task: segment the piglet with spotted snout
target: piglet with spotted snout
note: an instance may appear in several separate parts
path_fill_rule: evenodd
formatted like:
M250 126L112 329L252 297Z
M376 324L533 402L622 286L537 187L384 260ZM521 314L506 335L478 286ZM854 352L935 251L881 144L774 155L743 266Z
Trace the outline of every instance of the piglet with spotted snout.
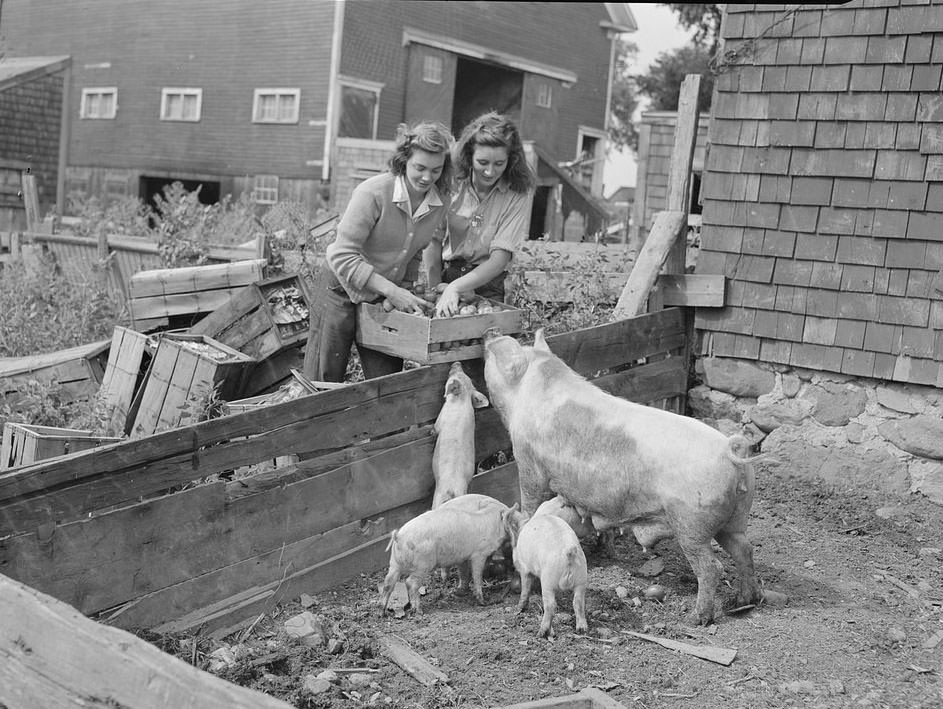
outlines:
M575 532L562 518L550 513L536 513L529 519L520 513L515 507L504 513L505 525L512 540L514 564L521 578L521 596L517 609L519 613L526 610L534 577L539 579L544 611L538 633L540 637L553 638L552 618L556 612L556 592L561 591L573 591L572 604L578 633L585 633L588 629L585 613L585 595L588 576L585 556Z
M432 507L437 508L444 502L466 493L469 483L475 472L475 418L474 409L489 406L489 399L475 389L474 385L458 361L451 365L444 393L445 401L436 420L434 428L437 436L433 453L432 468L436 484Z
M476 509L465 509L452 505L445 505L420 514L392 533L387 550L391 551L389 570L380 589L381 615L385 611L395 584L404 576L410 605L417 614L421 614L419 588L434 568L469 565L473 593L478 603L483 605L482 573L488 558L502 547L508 537L503 514L509 509L502 504L481 506ZM516 503L512 510L519 509Z

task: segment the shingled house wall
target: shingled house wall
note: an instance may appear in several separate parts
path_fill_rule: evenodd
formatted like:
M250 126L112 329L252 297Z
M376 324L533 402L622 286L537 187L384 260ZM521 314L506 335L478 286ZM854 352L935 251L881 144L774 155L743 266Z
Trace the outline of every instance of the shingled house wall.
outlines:
M710 147L704 175L702 244L696 272L728 276L727 307L697 312L696 326L704 332L703 353L879 379L943 387L943 121L941 74L943 67L943 5L858 0L840 5L727 5L723 28L726 65L716 81L709 132Z

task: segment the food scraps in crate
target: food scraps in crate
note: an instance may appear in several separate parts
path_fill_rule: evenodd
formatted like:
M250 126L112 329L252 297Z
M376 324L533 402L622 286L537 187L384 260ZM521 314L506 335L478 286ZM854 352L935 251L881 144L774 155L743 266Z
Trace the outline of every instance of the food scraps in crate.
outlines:
M178 344L199 354L210 358L217 362L237 361L237 359L232 353L224 351L207 343L190 340L175 340Z
M280 333L284 336L308 329L309 308L300 290L297 285L284 284L276 286L266 291L265 297L272 314L273 321L278 327Z

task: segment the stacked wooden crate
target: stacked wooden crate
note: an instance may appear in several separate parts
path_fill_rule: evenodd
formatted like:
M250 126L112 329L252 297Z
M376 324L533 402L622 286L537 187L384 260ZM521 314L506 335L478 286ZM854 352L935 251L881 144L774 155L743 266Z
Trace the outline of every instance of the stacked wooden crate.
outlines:
M212 312L229 301L236 291L247 285L261 280L265 259L253 259L222 264L144 271L134 274L129 283L129 303L134 329L143 332L174 324L171 319L181 320Z

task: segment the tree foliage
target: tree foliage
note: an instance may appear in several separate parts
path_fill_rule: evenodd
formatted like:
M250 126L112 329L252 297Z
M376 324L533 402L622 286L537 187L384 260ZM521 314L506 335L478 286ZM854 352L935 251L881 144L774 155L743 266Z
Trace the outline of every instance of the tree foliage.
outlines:
M637 148L638 132L632 119L638 105L637 88L630 72L637 55L637 47L633 42L620 38L617 42L611 101L609 136L611 144L618 149L628 147L633 149Z
M720 26L723 12L718 4L674 3L662 3L673 10L677 16L682 27L688 30L695 29L692 41L696 46L704 48L712 57L717 51L720 35Z
M688 45L669 52L662 53L653 63L646 74L636 76L634 80L639 92L651 99L650 110L672 111L677 110L681 85L687 74L701 74L701 79L697 110L703 112L709 110L713 85L713 76L710 69L711 55L706 48L693 45Z

